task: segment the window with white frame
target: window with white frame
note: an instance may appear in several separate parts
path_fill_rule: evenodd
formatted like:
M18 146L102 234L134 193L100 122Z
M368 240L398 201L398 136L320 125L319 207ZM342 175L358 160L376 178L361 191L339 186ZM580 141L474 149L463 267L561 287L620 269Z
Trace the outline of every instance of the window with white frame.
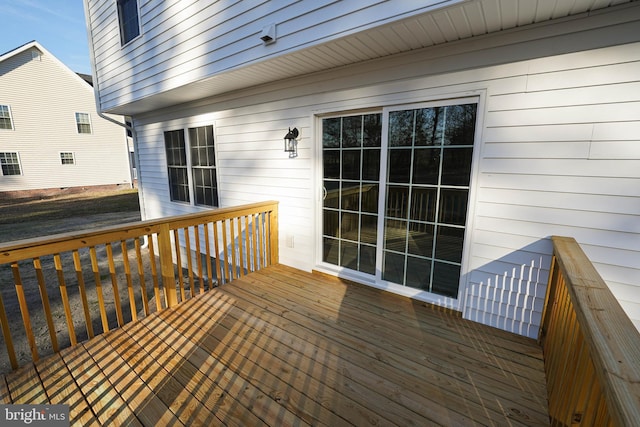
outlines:
M477 103L475 97L417 105L391 107L368 114L343 114L322 118L322 155L324 195L322 209L322 262L371 275L380 285L404 286L451 298L458 298L462 270L475 138Z
M64 165L71 165L75 164L74 152L61 152L60 154L61 164Z
M78 134L91 134L91 126L90 117L88 113L82 113L76 112L75 114L77 129Z
M10 109L8 105L0 105L0 129L13 129L13 127L11 113Z
M121 45L125 45L138 36L140 32L137 0L117 0L117 4L119 24L121 41Z
M165 146L167 161L170 195L170 200L175 201L190 202L187 159L184 131L181 128L180 130L168 131L164 131Z
M16 152L0 152L0 166L2 171L2 175L6 176L15 175L21 175L21 170L18 153Z
M190 203L192 199L195 205L217 207L219 203L216 169L214 140L213 125L189 128L186 134L183 129L164 132L165 146L167 161L170 196L171 200Z

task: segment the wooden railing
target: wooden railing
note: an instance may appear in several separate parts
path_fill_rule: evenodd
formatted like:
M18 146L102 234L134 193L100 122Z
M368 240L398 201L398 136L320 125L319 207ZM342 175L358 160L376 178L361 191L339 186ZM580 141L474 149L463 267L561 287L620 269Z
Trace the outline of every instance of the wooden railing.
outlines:
M276 202L266 202L236 207L213 210L206 212L127 224L93 231L68 233L49 237L12 242L0 246L0 324L8 361L3 354L0 359L6 366L0 366L3 370L14 369L30 360L37 361L42 354L54 352L165 308L250 272L278 262L278 215Z
M540 338L543 347L551 424L555 426L638 426L640 422L640 335L594 267L574 239L563 237L553 237L554 252Z

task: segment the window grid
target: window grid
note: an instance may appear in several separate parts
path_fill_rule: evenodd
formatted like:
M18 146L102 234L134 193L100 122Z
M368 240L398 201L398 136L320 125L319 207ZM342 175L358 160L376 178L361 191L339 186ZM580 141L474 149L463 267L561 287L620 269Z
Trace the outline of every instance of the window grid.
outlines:
M0 129L13 129L13 127L10 109L8 105L0 105Z
M70 152L61 152L60 154L61 164L64 165L71 165L75 164L74 153Z
M383 279L453 297L457 295L460 268L462 264L462 254L471 168L476 104L461 105L401 111L390 113L385 226ZM425 120L425 116L430 116L430 120ZM403 266L398 270L398 263ZM403 234L405 238L396 237Z
M323 182L325 194L323 205L323 261L342 266L369 274L375 274L375 257L377 238L377 206L379 187L379 171L381 120L381 113L367 114L323 119Z
M190 202L187 161L185 139L183 130L164 131L165 146L167 161L170 195L170 200L175 201Z
M19 160L18 153L14 152L2 152L0 155L0 165L2 170L2 174L6 176L15 175L21 175L21 170Z
M121 42L123 46L125 45L138 36L140 32L137 0L118 0L118 12Z
M75 114L77 129L78 134L91 134L91 126L90 117L88 113L80 113L76 112Z
M189 140L191 156L191 162L194 191L195 204L214 207L218 205L218 192L215 166L215 157L213 128L212 124L204 127L189 128Z

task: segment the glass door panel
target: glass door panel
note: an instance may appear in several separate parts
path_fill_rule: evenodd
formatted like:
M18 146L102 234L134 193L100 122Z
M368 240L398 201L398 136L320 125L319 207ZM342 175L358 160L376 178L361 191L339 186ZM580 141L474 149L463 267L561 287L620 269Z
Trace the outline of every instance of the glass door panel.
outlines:
M373 275L376 279L455 298L457 298L466 224L477 104L464 104L412 109L322 119L323 184L324 196L322 207L323 222L322 261ZM382 121L387 119L388 137L382 138Z
M476 104L457 105L396 111L389 112L385 202L385 211L382 258L382 280L457 298L463 250L475 126Z
M378 113L323 119L322 126L324 199L323 204L323 261L328 263L375 275L376 263L376 247L378 239L378 214L382 116Z

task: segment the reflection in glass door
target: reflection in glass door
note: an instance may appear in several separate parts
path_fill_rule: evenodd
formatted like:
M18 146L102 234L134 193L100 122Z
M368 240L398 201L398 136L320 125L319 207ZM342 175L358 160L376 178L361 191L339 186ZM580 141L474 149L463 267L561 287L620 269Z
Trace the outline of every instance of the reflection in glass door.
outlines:
M322 119L323 173L324 196L322 209L323 227L323 262L374 275L376 279L455 298L458 292L466 220L475 127L476 104L466 104L391 111L385 114L375 113L328 118ZM382 120L387 120L388 132L386 140L382 138ZM383 197L384 212L379 212L379 197Z
M466 104L396 111L391 111L389 115L387 156L382 279L391 282L451 297L457 297L462 257L475 128L476 104Z
M323 119L323 181L324 189L323 214L323 261L370 274L375 274L377 233L381 138L381 113Z

